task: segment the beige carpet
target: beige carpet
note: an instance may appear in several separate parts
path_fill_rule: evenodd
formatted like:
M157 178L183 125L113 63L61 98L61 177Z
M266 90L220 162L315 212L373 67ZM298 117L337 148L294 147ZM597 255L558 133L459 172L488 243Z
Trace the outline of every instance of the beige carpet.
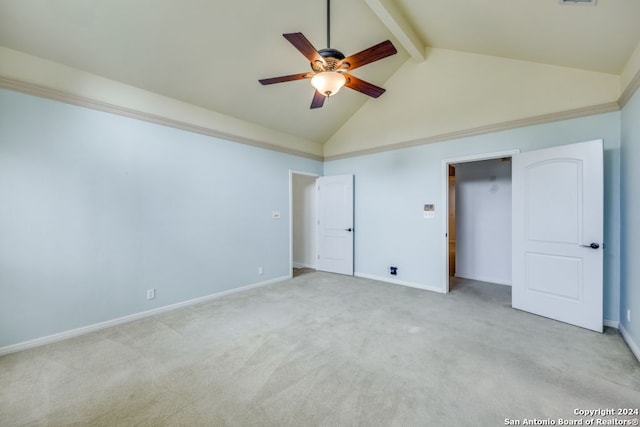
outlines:
M640 407L640 366L615 330L599 334L510 309L510 287L461 281L448 296L369 280L312 272L275 285L240 293L77 338L0 358L0 425L185 426L505 426L505 419L575 419L574 409Z

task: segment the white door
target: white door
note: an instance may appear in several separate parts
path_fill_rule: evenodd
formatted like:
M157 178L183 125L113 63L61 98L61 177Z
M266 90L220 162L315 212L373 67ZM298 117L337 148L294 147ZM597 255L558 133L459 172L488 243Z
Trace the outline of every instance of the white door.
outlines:
M349 275L353 275L353 237L354 233L353 222L353 175L340 175L336 176L319 177L317 181L318 195L318 256L317 269L324 271Z
M512 306L516 308L602 333L603 322L603 140L597 140L523 153L513 157L512 183L513 217L513 271Z

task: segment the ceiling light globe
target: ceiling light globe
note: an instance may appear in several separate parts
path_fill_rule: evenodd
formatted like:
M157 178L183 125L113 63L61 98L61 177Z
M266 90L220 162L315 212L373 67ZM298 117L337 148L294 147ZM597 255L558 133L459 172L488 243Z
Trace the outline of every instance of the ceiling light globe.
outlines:
M338 72L332 71L324 71L316 74L311 80L311 85L320 93L326 96L330 96L335 95L346 82L346 77L342 74Z

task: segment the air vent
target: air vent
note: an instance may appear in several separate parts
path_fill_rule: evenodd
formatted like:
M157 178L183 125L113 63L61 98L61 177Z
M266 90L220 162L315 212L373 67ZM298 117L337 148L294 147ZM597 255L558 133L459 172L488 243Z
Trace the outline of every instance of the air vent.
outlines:
M597 4L597 0L559 0L560 5L589 5L594 6Z

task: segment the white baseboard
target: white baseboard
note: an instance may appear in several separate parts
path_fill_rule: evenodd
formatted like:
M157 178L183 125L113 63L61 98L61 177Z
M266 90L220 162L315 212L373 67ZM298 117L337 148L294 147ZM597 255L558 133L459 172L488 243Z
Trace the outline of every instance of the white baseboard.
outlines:
M630 334L625 329L623 324L619 324L619 330L623 338L634 355L639 362L640 362L640 346L635 342L634 341Z
M430 291L440 293L447 293L443 289L438 287L419 284L386 277L369 274L365 273L355 272L353 276L379 281L410 287Z
M620 322L618 321L606 319L604 319L603 324L607 327L611 327L617 329L619 329Z
M169 305L138 313L106 321L51 335L3 347L0 347L0 356L9 354L53 343L119 325L127 323L184 307L208 301L214 299L279 282L289 278L292 276L283 276L276 278L245 286L224 291L201 297Z

